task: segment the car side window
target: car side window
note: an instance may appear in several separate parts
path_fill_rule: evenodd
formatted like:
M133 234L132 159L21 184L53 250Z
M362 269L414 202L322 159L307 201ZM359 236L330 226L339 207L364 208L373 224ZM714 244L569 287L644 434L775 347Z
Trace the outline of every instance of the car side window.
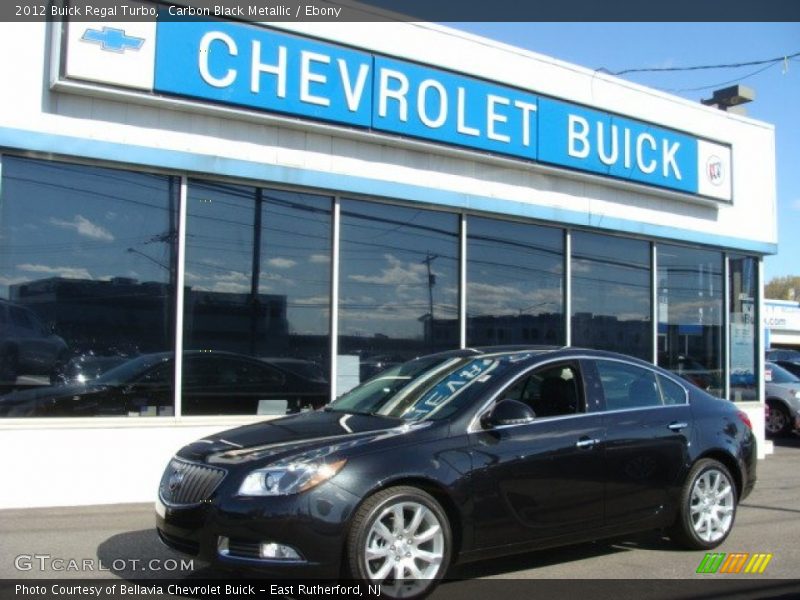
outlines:
M654 371L616 361L598 360L596 363L605 398L606 410L623 410L659 406L663 405L661 394Z
M583 411L582 388L580 384L580 375L576 365L570 364L560 364L543 366L524 376L512 384L501 397L511 399L525 403L532 409L537 419L574 414Z
M682 386L668 378L660 375L657 376L663 402L666 405L679 405L686 404L687 400L687 392Z

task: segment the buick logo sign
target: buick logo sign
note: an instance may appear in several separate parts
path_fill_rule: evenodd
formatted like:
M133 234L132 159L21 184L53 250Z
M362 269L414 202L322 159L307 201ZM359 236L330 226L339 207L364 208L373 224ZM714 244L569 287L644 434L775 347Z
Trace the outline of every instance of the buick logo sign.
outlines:
M708 158L706 165L706 175L709 181L712 185L719 186L724 182L725 176L724 166L722 160L718 157L713 155Z
M180 488L185 476L184 472L181 470L175 470L170 476L168 480L167 485L169 492L173 493Z

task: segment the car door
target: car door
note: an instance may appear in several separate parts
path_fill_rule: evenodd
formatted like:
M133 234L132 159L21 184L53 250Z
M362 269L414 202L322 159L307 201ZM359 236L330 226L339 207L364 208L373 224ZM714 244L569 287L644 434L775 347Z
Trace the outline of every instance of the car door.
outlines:
M536 368L517 379L499 396L525 402L537 415L531 423L484 429L479 425L469 434L474 468L474 537L476 549L532 542L571 535L600 527L603 515L603 416L592 412L587 412L581 370L576 360L549 364Z
M657 521L669 502L669 495L680 483L689 463L689 445L691 437L692 419L685 388L674 379L665 376L652 369L613 359L598 359L586 362L586 376L591 382L595 377L597 385L590 384L591 388L601 390L604 407L604 423L606 434L605 461L606 475L605 524L610 527L625 526L649 520Z

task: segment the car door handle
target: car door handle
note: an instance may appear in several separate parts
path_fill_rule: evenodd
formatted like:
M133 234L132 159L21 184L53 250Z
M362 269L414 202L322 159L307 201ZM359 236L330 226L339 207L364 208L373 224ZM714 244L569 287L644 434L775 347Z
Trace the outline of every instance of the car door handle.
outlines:
M584 438L579 439L576 443L576 447L580 449L590 448L594 446L600 442L600 439Z
M673 422L668 425L669 430L676 431L676 432L688 427L688 423L684 422Z

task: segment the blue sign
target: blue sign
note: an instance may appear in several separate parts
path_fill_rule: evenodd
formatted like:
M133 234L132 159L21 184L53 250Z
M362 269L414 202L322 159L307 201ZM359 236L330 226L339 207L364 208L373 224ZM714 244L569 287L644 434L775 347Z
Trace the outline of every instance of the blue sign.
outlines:
M158 21L155 72L155 91L197 98L214 102L365 127L371 126L371 105L373 57L369 54L280 33L264 28L229 22L212 22L197 20L165 19Z
M460 75L378 56L375 60L375 75L373 83L373 98L372 125L374 129L469 147L536 160L537 152L536 112L539 99L535 95Z
M701 193L729 201L730 191L716 191L709 182L701 182L698 166L709 147L729 149L673 130L459 74L242 23L193 20L162 16L157 24L154 91L291 116L314 119L494 153L695 194Z
M692 137L645 123L559 101L543 98L539 105L539 122L541 142L539 157L540 161L614 177L690 192L697 192L697 143Z

